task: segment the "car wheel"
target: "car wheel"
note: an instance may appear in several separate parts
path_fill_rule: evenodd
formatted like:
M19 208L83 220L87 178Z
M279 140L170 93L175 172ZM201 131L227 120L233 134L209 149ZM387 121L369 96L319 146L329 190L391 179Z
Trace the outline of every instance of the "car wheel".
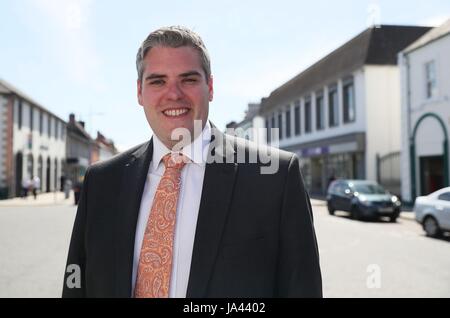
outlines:
M361 220L361 213L358 207L356 206L352 206L350 213L350 217L355 220Z
M395 223L400 214L400 211L399 210L395 210L394 214L389 217L389 219L391 223Z
M334 207L333 207L331 202L328 202L327 207L328 207L328 211L330 215L334 215L335 211Z
M392 223L396 223L398 216L391 216L389 219L390 222Z
M427 236L432 237L436 237L434 238L441 236L442 233L439 227L439 225L435 218L431 216L427 216L429 217L426 217L423 223L423 228L426 233Z

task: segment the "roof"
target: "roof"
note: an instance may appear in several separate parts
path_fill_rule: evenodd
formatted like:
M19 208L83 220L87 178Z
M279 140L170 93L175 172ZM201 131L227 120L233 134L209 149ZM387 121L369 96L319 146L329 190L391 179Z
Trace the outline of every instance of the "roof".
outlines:
M285 103L289 103L300 95L314 90L326 84L325 81L331 81L350 74L355 70L365 65L397 65L397 54L408 45L428 31L431 27L405 26L382 25L377 27L372 27L367 29L302 72L272 92L268 98L264 100L261 107L263 112L267 110Z
M94 142L93 138L89 135L89 134L79 122L75 121L76 122L71 122L69 121L67 125L67 128L68 134L73 133L85 139L85 140L89 140L90 142Z
M449 34L450 34L450 19L445 22L445 23L438 27L434 28L425 34L406 48L403 53L409 53L434 41Z
M27 95L12 85L5 81L0 78L0 94L12 94L17 96L25 100L34 106L43 111L50 114L55 117L59 119L60 121L65 122L65 121L58 116L51 112Z

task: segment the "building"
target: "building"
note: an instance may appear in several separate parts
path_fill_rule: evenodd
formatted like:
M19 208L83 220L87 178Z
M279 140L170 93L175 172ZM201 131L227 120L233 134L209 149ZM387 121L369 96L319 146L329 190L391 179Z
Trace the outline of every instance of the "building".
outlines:
M400 194L400 108L400 75L397 63L397 54L429 30L425 27L381 25L367 29L274 91L261 104L260 115L264 118L267 128L279 128L279 147L297 153L301 159L302 171L305 183L312 194L325 194L329 181L335 178L349 178L378 180L394 193ZM268 142L273 143L269 135Z
M95 141L98 147L98 157L97 161L101 161L109 159L118 153L118 151L115 146L113 140L107 138L102 134L99 132L97 132L97 137Z
M69 114L69 121L67 125L67 143L66 152L67 154L66 177L70 179L74 185L81 182L89 165L92 163L92 159L96 160L96 156L93 154L98 146L85 129L85 123L82 121L76 121L74 114Z
M62 174L65 158L66 130L66 123L60 118L46 109L34 100L5 81L0 79L0 198L20 196L22 181L38 175L41 185L41 191L48 192L58 189L60 185L60 178Z
M241 122L237 123L233 121L226 125L227 132L232 134L238 137L253 141L257 143L261 143L266 144L266 140L265 125L264 118L260 116L261 103L249 103L248 108L245 113L244 118Z
M399 64L401 68L402 108L402 195L404 200L413 203L416 196L428 194L449 185L449 162L450 85L450 19L443 25L428 32L399 54Z

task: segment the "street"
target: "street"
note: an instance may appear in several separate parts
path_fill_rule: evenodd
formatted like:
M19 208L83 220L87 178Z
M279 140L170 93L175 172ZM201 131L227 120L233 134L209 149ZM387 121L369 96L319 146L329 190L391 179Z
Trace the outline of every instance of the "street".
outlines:
M450 297L450 239L432 239L425 236L420 226L415 221L402 217L394 224L385 221L375 222L362 222L349 219L346 214L338 212L336 216L329 216L323 201L313 200L314 217L320 252L323 281L324 297ZM0 297L60 297L66 256L75 214L75 207L67 203L57 205L0 207Z

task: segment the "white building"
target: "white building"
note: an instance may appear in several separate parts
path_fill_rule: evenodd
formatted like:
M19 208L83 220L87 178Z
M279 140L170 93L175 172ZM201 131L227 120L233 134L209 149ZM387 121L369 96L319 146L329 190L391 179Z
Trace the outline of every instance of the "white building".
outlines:
M383 26L369 28L310 67L271 93L269 97L262 102L260 114L265 118L267 128L279 128L279 147L296 153L301 157L302 171L306 185L312 194L325 194L330 179L335 178L367 179L378 180L395 194L400 194L400 108L400 76L396 55L430 29L422 27L392 26Z
M408 47L399 56L399 62L401 66L402 100L402 195L405 200L412 203L416 196L428 194L438 189L449 185L449 154L450 92L450 20L441 26L430 31Z
M232 122L227 125L227 133L232 134L238 137L246 139L261 144L267 144L265 126L265 122L264 118L260 114L261 103L249 103L248 108L245 113L244 119L238 123Z
M0 198L20 196L22 181L37 176L41 179L41 191L49 192L59 188L65 157L66 122L47 110L29 97L4 81L0 80L0 190Z

